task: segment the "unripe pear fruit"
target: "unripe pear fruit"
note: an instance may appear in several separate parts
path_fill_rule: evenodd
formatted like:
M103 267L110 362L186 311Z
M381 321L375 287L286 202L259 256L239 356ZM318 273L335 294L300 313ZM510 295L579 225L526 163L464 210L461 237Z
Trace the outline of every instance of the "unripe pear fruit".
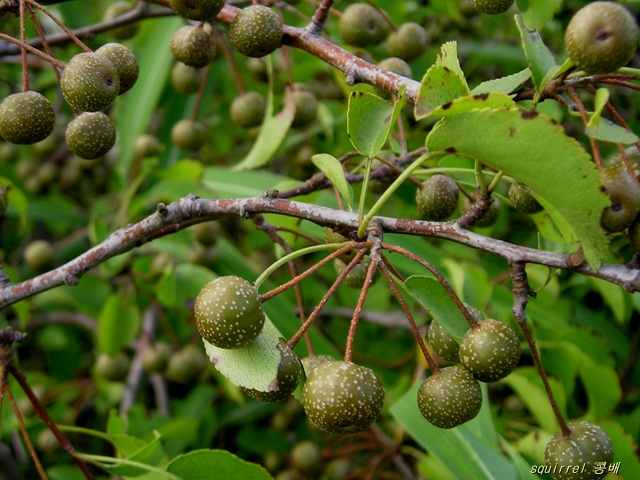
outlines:
M634 16L625 6L619 3L608 1L596 1L587 4L575 13L566 28L564 40L566 51L578 70L582 70L589 74L606 73L614 72L625 65L632 59L637 47L640 31Z
M271 53L280 47L282 42L283 28L283 22L281 16L275 11L263 5L255 4L244 8L238 13L230 25L229 30L229 40L235 50L244 55L250 57L262 57Z
M197 68L201 68L211 63L215 55L215 44L212 36L204 31L203 28L190 25L185 25L174 32L170 42L170 49L175 59L187 65Z
M496 197L492 197L489 209L485 212L483 216L476 221L473 226L480 228L484 228L489 227L495 224L499 217L501 210L501 204L500 200ZM463 214L470 210L472 206L472 203L466 195L461 203L461 211Z
M113 123L109 116L101 112L84 112L69 123L65 132L65 140L70 150L79 157L88 160L96 159L101 157L107 153L115 144L116 138L116 131Z
M144 352L142 359L142 361L145 371L150 374L153 373L159 373L165 370L168 363L169 359L173 353L173 349L171 345L165 342L156 342L148 346L148 347Z
M172 382L184 385L190 385L197 381L203 374L208 364L207 358L201 348L193 344L187 344L183 349L170 356L164 374L167 379Z
M267 106L265 97L260 93L251 91L243 94L235 98L232 102L230 109L230 116L233 123L239 127L247 129L255 127L261 124L264 118Z
M179 15L190 20L205 21L211 20L214 17L221 11L225 4L225 0L170 0L169 3L171 8Z
M34 144L47 138L53 130L55 125L55 112L49 100L40 93L33 91L11 94L0 103L0 136L8 142L15 144Z
M309 91L297 88L292 91L289 91L288 94L293 96L295 107L295 114L291 126L294 128L300 128L305 127L312 123L317 117L318 104L315 95Z
M399 57L407 62L411 62L419 58L425 52L428 42L428 36L424 27L418 23L412 22L408 22L403 24L395 31L390 34L387 40L387 49L390 57Z
M25 247L24 254L24 261L31 270L39 274L49 270L55 266L55 252L50 243L44 240L34 240Z
M176 146L184 150L191 151L197 151L203 146L207 139L206 129L202 123L188 119L182 119L173 126L171 132L171 140Z
M120 79L116 68L108 58L95 52L83 52L72 57L62 73L60 83L61 89L65 99L72 108L81 112L96 112L109 106L119 94L120 88Z
M600 177L604 185L605 190L611 201L611 206L606 208L602 213L601 222L602 226L608 231L613 233L623 231L632 224L640 212L640 185L636 179L628 173L626 169L622 163L617 163L599 171Z
M278 366L276 380L270 386L270 390L265 392L252 389L242 388L248 395L261 401L271 403L283 401L290 397L297 387L302 376L303 368L299 357L289 346L285 344L278 345L281 355L281 360Z
M339 34L343 41L350 45L358 47L363 47L376 45L382 42L387 36L390 30L389 24L380 11L372 5L364 3L352 3L343 11L338 24Z
M135 139L134 146L134 150L137 156L141 158L153 157L160 155L164 149L164 147L160 141L159 138L154 135L148 134L142 134Z
M185 94L190 94L198 92L203 78L203 70L185 64L181 62L176 62L173 67L171 74L171 79L173 87L179 92Z
M457 208L459 193L459 188L456 182L450 176L443 174L435 174L423 181L416 194L416 205L423 218L430 221L439 221L444 220L453 214Z
M544 209L530 191L523 184L512 183L507 194L514 209L522 213L532 214L537 213Z
M125 93L131 89L137 81L139 74L139 63L134 53L127 47L119 43L111 43L104 44L94 52L103 56L110 60L116 69L120 80L120 85L118 95Z
M103 17L103 21L109 21L127 13L135 8L136 4L123 0L112 3L104 12ZM120 40L125 40L133 37L138 32L140 25L138 22L134 22L114 28L108 31L108 34L115 39Z
M487 14L492 15L499 14L504 12L508 10L514 2L514 0L472 0L473 5L477 11Z
M96 360L95 365L95 371L96 375L107 380L114 381L120 381L125 378L130 368L131 360L124 352L120 351L115 356L110 356L105 353L101 353Z

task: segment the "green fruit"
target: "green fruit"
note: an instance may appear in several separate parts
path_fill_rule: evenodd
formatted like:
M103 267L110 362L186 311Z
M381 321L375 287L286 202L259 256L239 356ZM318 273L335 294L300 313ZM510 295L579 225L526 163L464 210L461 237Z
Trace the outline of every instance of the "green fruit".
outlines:
M168 361L166 369L164 373L168 381L184 385L191 385L197 381L203 374L208 364L207 358L201 349L197 346L193 344L188 344L181 350L171 356Z
M173 352L173 348L170 344L163 342L155 342L147 347L142 357L142 361L145 371L150 374L164 371Z
M384 389L380 381L373 371L367 368L350 362L340 361L328 361L319 365L311 372L306 381L302 392L303 406L308 417L317 427L329 433L344 434L355 433L365 430L376 420L382 410L385 393Z
M295 107L295 114L291 126L294 128L300 128L305 127L312 123L317 117L318 104L315 95L307 90L296 89L289 93L289 94L293 96Z
M342 456L333 459L327 463L322 476L320 480L346 480L349 476L352 470L352 461L348 457Z
M459 343L441 324L434 319L431 322L429 327L428 338L430 344L435 352L444 360L451 363L456 363L460 361L459 354Z
M169 3L171 8L179 15L190 20L205 21L211 20L214 17L221 11L225 4L225 0L170 0Z
M488 319L481 322L466 333L460 344L459 354L462 365L477 379L484 382L494 382L507 376L517 365L521 356L520 342L516 333L508 325L496 320Z
M85 52L75 55L71 59L63 71L61 76L60 85L65 99L72 108L80 112L96 112L109 106L118 95L120 88L120 79L116 68L110 60L104 56L94 52Z
M291 465L297 470L307 475L311 475L316 473L322 468L322 453L319 447L315 442L308 440L302 441L294 445L290 454Z
M611 232L619 232L630 226L636 218L640 212L640 186L635 178L627 172L622 163L617 163L609 167L599 171L600 177L604 185L605 190L611 201L611 206L606 208L602 214L601 221L602 227Z
M603 462L607 464L613 461L614 457L613 447L610 438L603 429L596 425L585 421L568 424L571 434L565 437L562 431L558 431L547 444L544 454L545 460L545 466L551 470L551 474L554 480L585 480L600 479L607 475L607 468L601 473L596 473L595 469L596 463Z
M335 360L331 356L325 355L313 355L315 356L306 357L301 360L304 372L307 377L309 376L311 372L319 365L325 362Z
M33 91L20 92L8 96L0 104L0 135L8 142L15 144L34 144L48 137L54 129L55 123L55 112L50 102L40 93Z
M115 145L116 137L116 131L113 123L109 116L101 112L84 112L68 124L65 134L65 140L70 150L79 157L88 160L96 159L103 156Z
M376 45L382 42L389 34L390 26L382 13L376 8L371 5L364 3L352 3L342 13L338 26L339 34L343 41L350 45L358 47L363 47Z
M510 202L514 209L522 213L531 214L538 213L544 209L525 185L513 183L509 188L508 195Z
M417 401L420 412L431 424L441 428L453 428L470 420L478 414L482 404L482 392L478 381L463 367L455 365L441 369L423 381L418 390Z
M176 62L173 67L171 75L172 86L180 93L187 94L195 93L199 91L203 77L203 70L185 64L181 62Z
M367 271L371 262L369 257L365 256L347 274L343 280L343 283L348 286L355 289L362 289L366 278ZM347 265L342 259L336 258L334 262L335 271L338 276L346 269ZM372 282L375 282L379 276L377 268L372 278Z
M111 381L121 381L125 379L131 364L131 360L124 352L120 351L114 356L110 356L105 353L101 353L96 360L94 368L95 368L95 374L99 377Z
M428 42L428 36L424 27L414 22L408 22L403 24L395 31L390 34L387 40L387 51L391 57L399 57L407 62L411 62L419 58L425 52Z
M120 80L120 85L118 95L121 95L131 89L137 81L139 74L139 63L134 53L127 47L119 43L107 43L96 50L95 53L103 56L110 60L116 69Z
M149 134L142 134L135 139L134 146L134 150L137 156L141 158L154 157L160 155L164 149L164 147L160 141L156 136Z
M491 202L489 208L482 217L475 222L473 226L480 228L484 228L489 227L495 224L499 217L501 210L501 204L500 200L496 197L492 197ZM472 206L471 202L468 197L465 196L461 204L461 211L463 214L470 210Z
M51 269L55 266L55 252L50 243L44 240L35 240L27 245L24 251L24 260L28 267L34 272L38 274L43 273Z
M110 5L105 11L103 15L103 21L109 21L114 19L129 12L135 8L135 4L125 1L117 1ZM115 39L120 40L128 39L136 35L139 29L139 22L134 22L114 28L108 31L108 34Z
M325 227L325 243L329 244L336 243L346 243L350 241L348 238L335 231L329 227ZM342 253L339 257L343 262L348 262L354 258L357 252L356 250L350 250L346 253Z
M173 35L170 42L170 49L175 59L187 65L197 68L201 68L211 63L215 55L215 44L212 36L199 27L187 25L178 29Z
M453 214L457 208L459 193L459 188L456 182L450 176L443 174L435 174L423 181L421 186L416 193L416 205L421 215L425 220L434 221L439 221L444 220Z
M509 9L514 2L514 0L472 0L473 5L477 11L487 14L493 15L502 13Z
M217 278L205 285L196 298L194 311L198 330L203 339L217 347L230 349L246 346L257 338L263 327L265 320L265 315L255 286L244 279L236 276L225 276Z
M589 74L606 73L613 72L624 66L633 58L640 35L640 30L632 13L623 4L607 1L596 1L586 5L575 13L566 28L564 40L566 51L578 70L582 70Z
M377 65L381 68L403 76L409 78L413 78L413 74L411 68L406 61L401 58L397 57L389 57L380 61Z
M203 124L199 122L187 119L184 119L177 122L173 127L171 131L171 140L176 146L184 150L191 151L197 151L203 146L207 139L207 135L206 130Z
M279 364L276 379L269 387L269 391L265 392L252 389L244 388L243 391L252 397L261 401L271 403L283 401L290 397L298 386L302 375L302 364L297 354L286 344L282 344L278 346L281 354L281 360Z
M200 244L204 246L210 246L215 245L222 234L220 224L217 222L210 221L197 224L192 229L193 234L196 241Z
M249 57L262 57L271 53L280 47L282 42L283 28L283 22L281 16L275 11L265 6L255 4L242 9L236 16L230 25L229 30L229 40L233 47L240 53Z
M255 127L261 124L264 118L267 106L265 97L261 94L257 92L247 92L235 98L232 102L230 109L230 116L233 123L238 126L246 129Z
M636 252L640 252L640 219L636 218L636 219L628 229L628 235L632 246Z

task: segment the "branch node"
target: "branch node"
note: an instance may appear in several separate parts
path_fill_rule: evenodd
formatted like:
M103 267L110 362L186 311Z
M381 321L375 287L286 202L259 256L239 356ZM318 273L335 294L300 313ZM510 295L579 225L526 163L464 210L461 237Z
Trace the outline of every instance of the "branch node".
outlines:
M166 218L169 212L168 209L164 203L160 202L157 206L157 212L160 217L165 218Z

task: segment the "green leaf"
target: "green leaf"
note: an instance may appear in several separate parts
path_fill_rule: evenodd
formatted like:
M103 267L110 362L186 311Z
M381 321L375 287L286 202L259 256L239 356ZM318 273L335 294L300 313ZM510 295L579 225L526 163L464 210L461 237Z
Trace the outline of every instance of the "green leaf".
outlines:
M28 205L27 198L23 192L7 177L0 177L0 182L7 188L8 202L8 209L15 209L20 220L21 229L26 225Z
M620 463L620 471L617 473L623 478L633 479L640 478L640 460L638 457L638 444L634 439L620 424L607 419L598 420L598 425L604 430L611 439L615 454L615 461Z
M488 399L486 395L486 386L483 385L483 406L477 417L462 425L451 429L441 429L432 425L423 418L419 410L416 401L419 384L416 384L390 408L391 413L403 426L406 430L419 444L436 457L459 479L490 480L516 480L518 476L515 468L496 445L488 445L486 440L478 432L477 424L482 421L482 415L490 415Z
M103 468L113 475L126 476L138 476L149 472L143 465L158 466L162 460L164 453L160 440L160 435L154 431L154 438L150 441L146 441L129 435L119 434L110 436L118 451L120 457L130 461L142 464L141 466L123 464L111 466L103 465Z
M541 90L549 79L548 77L553 75L557 72L559 68L553 55L544 43L539 33L535 29L531 30L525 26L521 15L516 14L515 18L517 26L520 32L523 48L530 66L532 80L537 90Z
M516 105L509 95L499 92L491 92L493 93L475 95L460 97L443 105L434 108L428 116L441 117L452 117L471 110L484 108L515 107Z
M187 480L272 480L272 477L261 466L244 461L227 451L221 450L198 450L176 457L167 467L167 471L178 476L180 479Z
M531 78L531 72L530 68L526 68L514 74L482 82L473 89L471 93L477 95L493 92L511 93Z
M558 11L562 5L562 0L518 0L517 3L520 8L524 22L528 28L535 29L543 29Z
M336 158L329 154L317 154L312 156L312 161L314 164L327 178L336 188L347 204L350 211L352 210L354 195L352 187L347 181L343 166Z
M629 145L640 142L640 138L633 132L621 126L616 124L605 118L598 116L591 119L585 129L585 132L588 136L597 140Z
M295 103L292 95L285 95L285 102L281 111L273 116L273 107L274 99L273 88L272 63L271 56L267 56L267 64L269 72L269 89L267 97L267 106L264 119L257 137L251 149L247 155L234 169L239 170L255 169L268 163L282 143L289 130L295 114Z
M109 410L109 416L106 430L108 435L124 434L126 430L126 427L124 418L118 415L117 411L114 409Z
M602 212L611 202L601 189L601 181L589 156L576 140L567 136L562 128L545 115L513 109L497 109L475 110L444 120L433 129L427 138L426 145L430 152L453 152L479 160L483 164L503 172L529 187L541 200L554 208L573 231L581 244L585 259L592 268L598 270L605 257L609 240L599 223Z
M122 294L113 294L106 301L100 313L98 320L97 342L99 351L105 353L110 356L114 355L124 347L135 337L139 330L141 320L141 316L137 305L131 304Z
M388 102L377 95L360 91L353 91L349 96L347 116L347 129L350 140L356 150L365 157L372 158L378 153L386 141L393 123L394 104Z
M415 297L418 302L431 312L433 316L451 335L460 340L469 329L469 324L462 313L449 295L446 290L437 279L431 277L415 275L406 279L405 284L408 291Z
M276 378L279 364L281 360L281 355L278 345L283 341L283 336L268 317L260 334L254 341L245 347L233 349L223 349L215 346L203 339L206 352L217 370L239 387L249 388L264 392L269 391L270 386Z
M435 64L446 68L452 71L461 79L465 86L467 91L467 94L470 93L465 77L460 65L457 53L457 42L453 41L450 41L443 44L440 48L438 52Z

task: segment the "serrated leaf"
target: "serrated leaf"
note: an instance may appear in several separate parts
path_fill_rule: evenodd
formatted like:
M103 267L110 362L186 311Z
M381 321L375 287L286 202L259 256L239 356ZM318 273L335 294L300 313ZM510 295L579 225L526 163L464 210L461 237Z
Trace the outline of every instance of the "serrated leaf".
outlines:
M456 98L456 99L443 105L437 107L427 116L444 117L452 117L457 115L474 109L508 107L515 107L516 105L508 94L497 92L493 92L487 94L473 95Z
M457 54L457 41L450 41L443 44L440 48L438 52L435 64L446 68L454 72L463 82L466 88L466 94L470 93L464 74L461 68Z
M531 78L531 71L529 67L514 74L486 81L479 84L471 91L472 94L477 95L493 92L511 93Z
M469 324L460 310L440 282L436 279L431 277L415 275L406 279L405 286L410 293L415 297L418 302L431 312L433 316L451 335L460 340L469 329Z
M272 480L272 478L263 467L244 461L226 450L197 450L178 456L167 466L167 471L177 476L182 480Z
M547 80L548 75L552 72L556 72L559 68L553 55L544 43L540 35L537 30L530 30L525 26L521 15L516 14L515 18L517 26L520 32L524 52L530 67L532 80L537 89L541 90Z
M281 354L278 346L283 340L283 335L267 317L263 329L258 337L251 343L245 347L233 349L223 349L215 346L203 339L206 353L217 370L237 386L265 392L269 391L271 384L276 380L278 368L281 360Z
M433 110L454 100L459 97L464 96L469 94L468 87L465 80L460 78L454 71L444 66L438 65L432 65L427 71L421 82L415 109L414 114L417 120L427 117Z
M386 141L394 120L393 117L394 105L375 94L359 91L354 91L349 95L347 118L347 129L350 140L354 147L361 155L371 158L378 153Z
M350 211L352 208L354 196L352 187L347 181L343 166L336 158L329 154L315 154L311 159L313 163L327 178L336 188L342 197L346 202Z
M514 109L487 109L471 111L442 121L431 131L425 144L430 152L455 152L478 160L485 165L502 171L532 189L542 200L555 208L574 232L582 247L585 259L592 268L597 271L605 258L609 240L600 223L601 213L611 202L601 188L602 184L594 165L589 156L576 140L567 136L562 128L545 115Z

